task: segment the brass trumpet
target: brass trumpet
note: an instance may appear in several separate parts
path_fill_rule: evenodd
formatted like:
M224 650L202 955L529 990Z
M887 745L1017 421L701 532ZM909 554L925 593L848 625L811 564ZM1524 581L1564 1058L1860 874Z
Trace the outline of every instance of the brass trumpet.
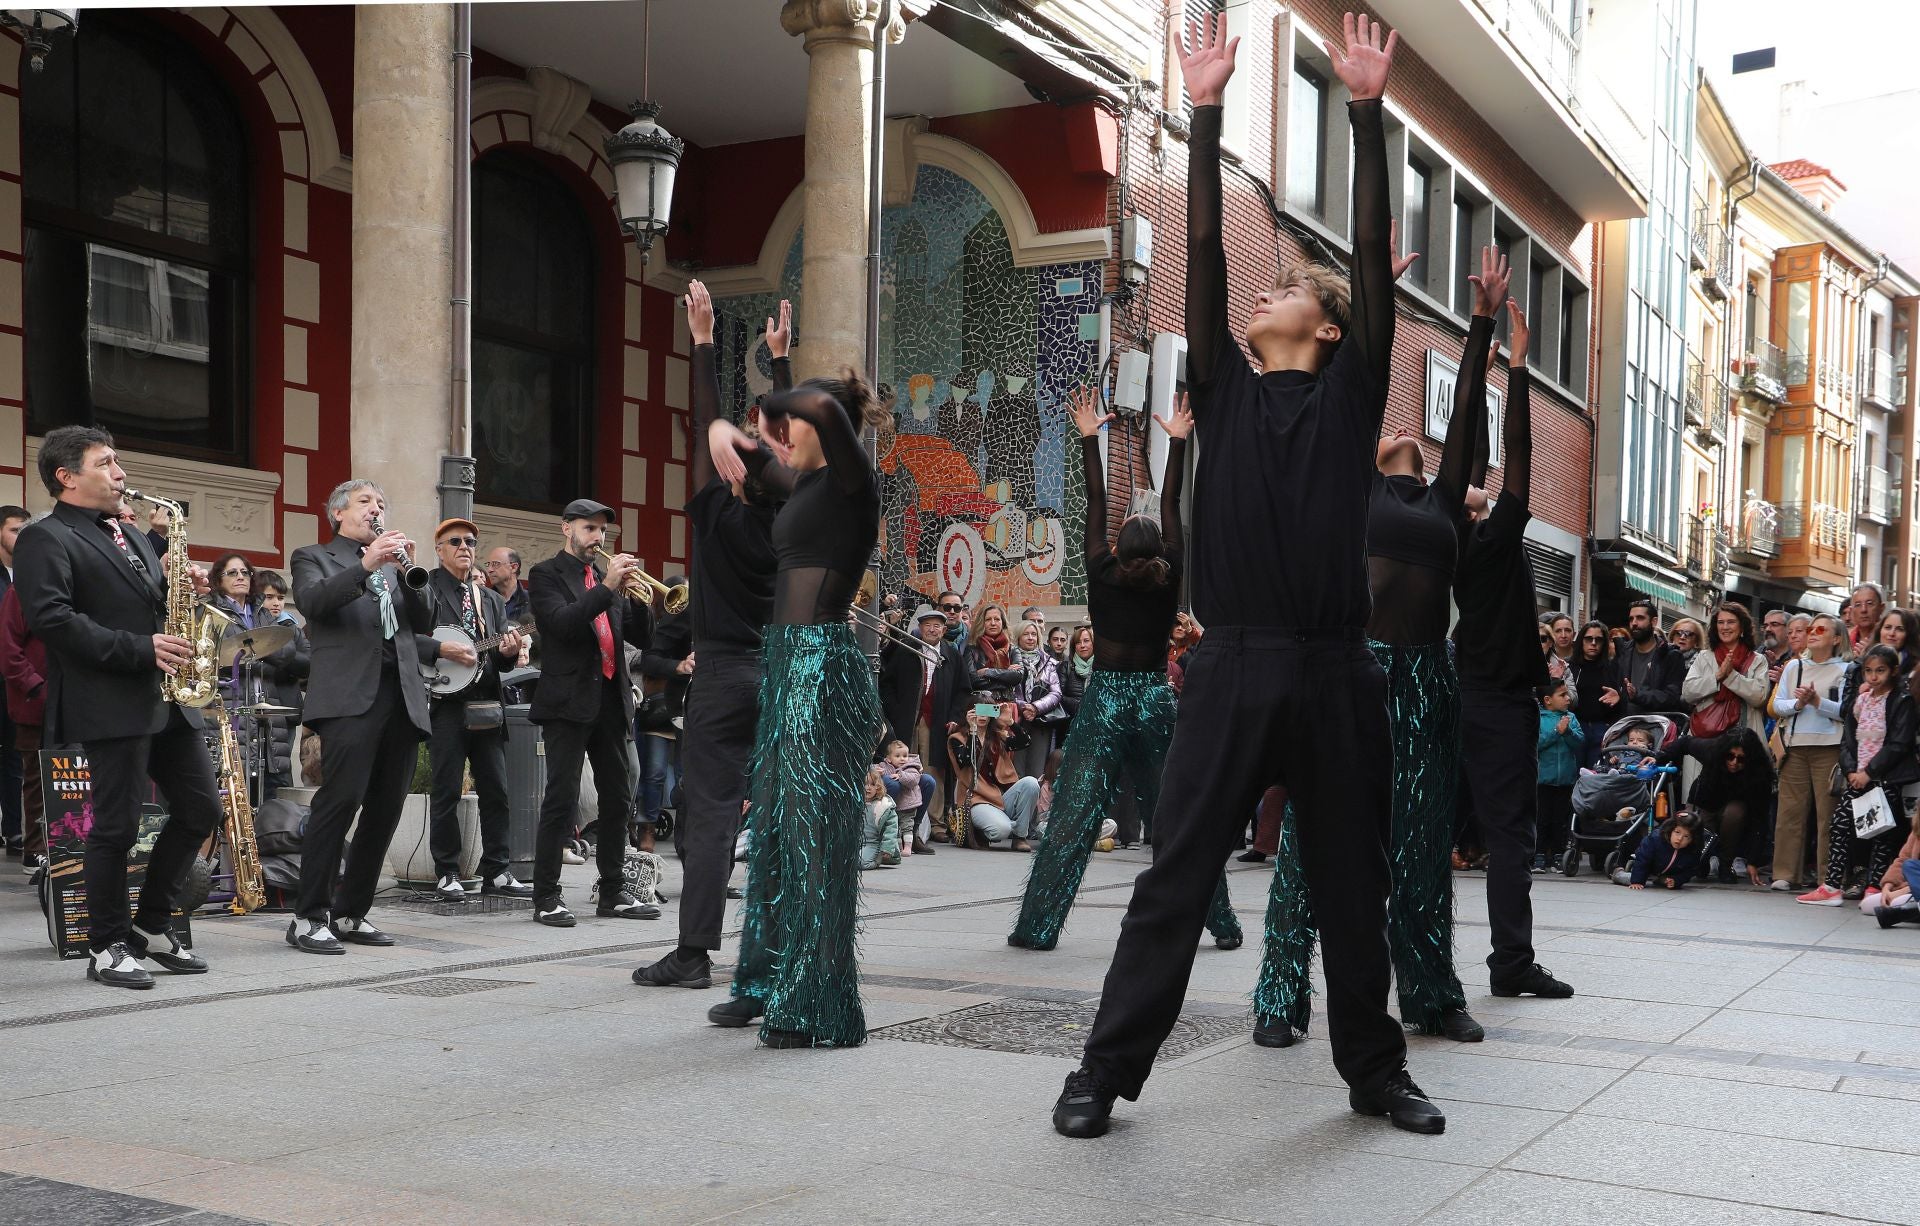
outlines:
M629 597L651 604L657 595L662 600L665 611L670 614L677 614L686 610L689 600L688 584L683 583L670 586L648 574L643 570L635 569L623 590ZM604 549L596 546L590 551L610 566L614 557Z

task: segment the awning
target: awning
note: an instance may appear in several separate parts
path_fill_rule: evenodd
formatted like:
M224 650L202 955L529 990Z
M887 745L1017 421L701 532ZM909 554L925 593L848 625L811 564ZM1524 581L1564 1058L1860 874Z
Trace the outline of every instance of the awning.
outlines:
M1759 579L1736 570L1729 574L1728 590L1747 595L1798 611L1839 615L1842 602L1837 596L1795 588Z
M1630 561L1623 564L1624 574L1627 585L1636 591L1670 606L1678 607L1688 605L1689 597L1684 587L1662 577L1655 571Z

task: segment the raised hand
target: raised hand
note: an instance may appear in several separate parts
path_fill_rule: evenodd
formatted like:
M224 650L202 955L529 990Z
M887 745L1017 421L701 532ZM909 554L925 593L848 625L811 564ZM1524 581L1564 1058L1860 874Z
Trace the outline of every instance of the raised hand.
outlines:
M1481 258L1481 272L1468 278L1474 287L1474 315L1493 318L1507 298L1511 275L1507 257L1490 246L1483 248Z
M690 280L683 302L687 311L689 334L693 344L712 344L714 335L715 313L710 295L704 284L698 280Z
M1378 99L1383 96L1393 54L1397 47L1397 32L1385 31L1381 23L1365 16L1348 12L1343 17L1344 48L1336 46L1330 39L1323 42L1337 75L1355 101Z
M1101 414L1098 395L1091 388L1081 387L1073 391L1069 397L1069 407L1077 430L1083 438L1095 437L1101 428L1113 420L1115 416L1111 413Z
M1187 393L1183 391L1177 395L1169 418L1154 417L1152 421L1172 438L1185 440L1190 437L1194 424L1194 419L1189 406Z
M1239 38L1226 38L1225 14L1209 13L1204 23L1188 22L1184 41L1178 23L1169 21L1169 40L1179 64L1189 97L1194 107L1222 105L1225 86L1233 74Z
M1509 334L1510 366L1516 368L1523 367L1526 363L1530 334L1525 315L1514 299L1510 298L1505 302L1509 318ZM1733 659L1730 653L1729 660Z
M779 305L777 318L769 317L766 322L765 340L771 356L776 359L788 357L790 351L792 332L791 314L792 310L790 300L782 299Z
M759 448L760 442L749 437L728 421L716 420L709 426L708 437L709 450L716 473L728 484L743 482L748 474L741 455Z
M1389 254L1393 277L1397 281L1421 255L1417 251L1401 257L1398 252L1398 219L1391 219L1389 234Z

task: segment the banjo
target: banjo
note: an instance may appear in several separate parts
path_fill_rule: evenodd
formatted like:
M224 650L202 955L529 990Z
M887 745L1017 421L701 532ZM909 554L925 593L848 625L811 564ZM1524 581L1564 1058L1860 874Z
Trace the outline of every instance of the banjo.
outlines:
M505 633L475 639L458 626L444 625L435 628L430 635L437 643L455 643L470 647L475 652L475 663L463 664L443 656L420 662L419 669L431 698L444 698L456 695L468 689L479 676L488 654L497 649ZM507 632L518 631L523 639L531 639L534 632L531 625L510 626Z

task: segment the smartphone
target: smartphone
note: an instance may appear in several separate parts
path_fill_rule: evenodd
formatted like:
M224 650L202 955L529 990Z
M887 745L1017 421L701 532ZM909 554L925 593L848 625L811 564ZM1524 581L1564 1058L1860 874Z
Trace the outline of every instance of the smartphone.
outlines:
M989 702L983 702L974 704L973 713L983 719L996 719L999 713L999 708L997 704Z

